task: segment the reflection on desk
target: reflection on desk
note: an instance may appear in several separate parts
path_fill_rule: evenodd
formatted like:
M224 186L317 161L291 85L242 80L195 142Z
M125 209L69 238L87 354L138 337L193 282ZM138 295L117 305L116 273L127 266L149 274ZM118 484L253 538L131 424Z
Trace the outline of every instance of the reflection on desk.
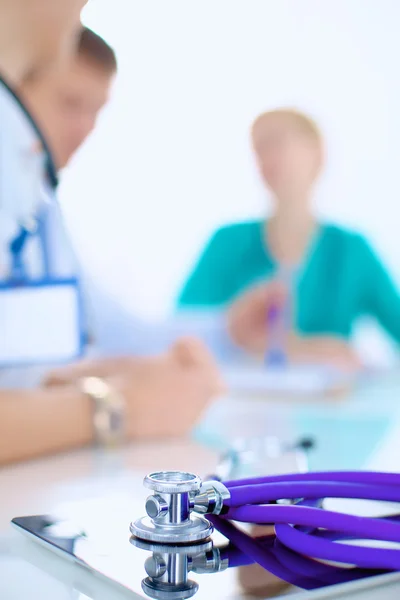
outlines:
M317 563L286 549L277 542L273 534L254 539L227 521L212 516L212 520L219 533L214 539L187 546L178 546L147 543L129 537L126 526L126 519L130 517L127 503L118 505L118 511L106 512L106 505L83 509L80 505L75 506L68 521L61 522L51 517L37 517L14 519L17 526L34 534L39 541L92 572L115 583L117 591L121 586L138 594L143 590L145 596L159 600L170 600L190 598L195 595L199 600L209 598L212 591L214 598L218 589L218 598L233 599L256 589L266 597L279 597L294 594L303 590L315 590L315 598L319 597L318 590L343 583L348 583L358 589L365 590L374 583L370 578L380 577L382 586L387 582L400 581L400 575L385 575L378 571L344 568ZM258 573L257 582L248 580L249 567L257 563L265 570ZM249 571L254 574L254 568Z

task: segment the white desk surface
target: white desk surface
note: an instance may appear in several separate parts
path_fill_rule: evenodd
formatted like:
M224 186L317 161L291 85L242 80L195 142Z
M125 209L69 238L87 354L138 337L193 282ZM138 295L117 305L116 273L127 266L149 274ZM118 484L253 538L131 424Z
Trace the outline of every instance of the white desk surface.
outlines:
M34 514L50 514L77 502L89 503L103 497L113 496L117 498L119 494L129 495L132 502L132 521L143 513L144 501L148 494L142 485L143 477L150 471L166 469L191 470L203 475L214 470L216 462L216 454L191 442L180 441L166 444L132 445L122 450L107 454L89 449L41 460L25 463L0 470L0 600L48 600L80 600L133 598L132 594L117 593L114 588L107 589L106 585L82 570L76 569L76 576L71 577L71 567L46 550L35 547L35 563L38 557L41 566L47 562L53 571L60 573L61 582L52 576L47 576L35 565L26 560L22 561L16 556L21 550L19 535L12 530L9 524L13 517ZM32 596L32 586L43 591ZM24 547L24 556L31 551ZM129 523L127 523L127 539L129 536ZM87 590L84 595L76 590Z
M143 476L150 471L166 469L188 470L203 475L214 471L217 460L217 453L193 442L182 441L173 443L132 445L111 454L103 454L90 449L0 469L0 598L6 600L45 599L60 600L118 600L135 597L130 593L118 592L81 569L71 566L48 551L34 547L35 564L25 557L32 551L28 548L22 560L15 552L14 545L18 536L9 526L10 519L17 516L50 513L67 503L93 499L112 493L130 494L132 501L132 520L143 512L144 500L147 494L141 484ZM385 470L400 471L400 427L397 385L388 385L377 388L368 402L362 400L364 392L346 400L340 400L335 409L347 413L371 411L377 413L391 411L392 419L391 425L364 466ZM400 597L400 585L395 587L372 589L348 596L355 600L390 600ZM332 411L335 400L312 403L318 411ZM216 587L209 598L220 597ZM262 409L268 412L272 407L267 402ZM386 399L377 403L377 398Z

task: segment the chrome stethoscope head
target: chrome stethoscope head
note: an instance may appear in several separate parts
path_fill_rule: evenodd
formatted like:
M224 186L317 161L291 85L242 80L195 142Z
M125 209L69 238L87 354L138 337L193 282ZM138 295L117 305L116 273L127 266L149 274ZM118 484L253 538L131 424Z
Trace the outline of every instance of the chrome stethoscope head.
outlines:
M144 481L145 487L155 492L146 499L146 510L147 516L141 518L131 524L130 529L132 535L141 540L165 544L187 544L201 542L208 539L213 532L213 525L201 514L222 514L225 510L224 501L230 497L230 493L224 485L217 481L212 481L203 483L199 477L190 473L177 471L155 472L147 476ZM200 513L194 516L193 512Z

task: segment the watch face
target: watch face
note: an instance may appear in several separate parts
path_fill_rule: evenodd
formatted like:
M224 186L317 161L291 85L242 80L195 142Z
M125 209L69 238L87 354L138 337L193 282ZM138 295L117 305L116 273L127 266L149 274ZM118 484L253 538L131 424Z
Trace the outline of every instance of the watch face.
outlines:
M92 399L94 406L94 412L93 423L96 443L101 446L113 446L117 445L123 441L125 432L125 404L124 400L119 394L114 391L108 383L102 379L97 377L85 377L81 383L82 391Z
M117 446L123 442L125 435L125 424L124 413L111 407L104 407L103 405L99 405L95 410L94 420L95 438L97 445L101 446L112 447Z

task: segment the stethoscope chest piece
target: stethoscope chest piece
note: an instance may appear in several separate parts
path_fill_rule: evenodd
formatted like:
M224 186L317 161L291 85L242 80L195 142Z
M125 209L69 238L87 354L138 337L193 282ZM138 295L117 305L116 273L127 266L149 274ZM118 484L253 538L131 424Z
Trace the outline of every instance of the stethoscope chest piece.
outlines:
M187 544L199 542L208 539L213 531L213 526L208 520L201 516L196 516L192 514L196 496L199 494L202 483L200 478L190 473L173 471L153 473L144 479L144 486L155 492L146 500L146 510L147 516L141 518L131 524L130 529L132 535L141 540L166 544Z

